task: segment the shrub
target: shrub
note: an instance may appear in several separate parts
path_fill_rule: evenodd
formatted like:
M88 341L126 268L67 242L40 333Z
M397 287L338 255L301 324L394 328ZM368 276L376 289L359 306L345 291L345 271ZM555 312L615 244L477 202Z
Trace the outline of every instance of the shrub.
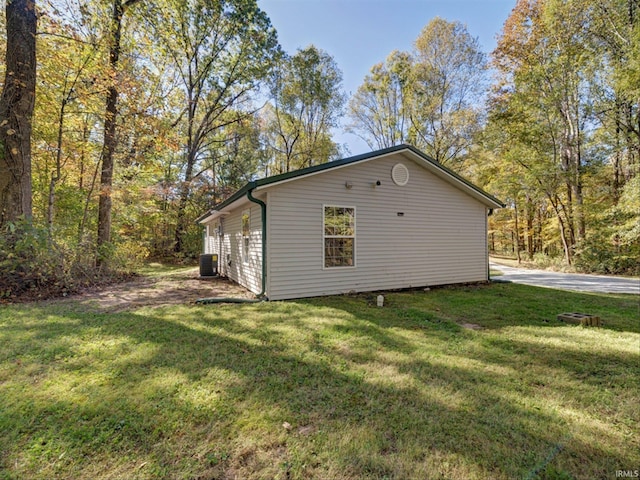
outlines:
M50 240L46 230L35 226L27 222L20 221L6 224L0 233L0 296L5 298L22 295L27 292L37 293L40 289L53 289L63 292L72 287L71 277L66 260L67 256L61 248Z
M555 256L551 256L541 252L534 253L533 263L537 268L544 269L548 269L556 271L565 271L568 267L565 262L564 257Z
M125 240L116 244L112 255L108 261L108 264L111 270L126 273L132 273L140 269L143 265L145 260L149 257L150 253L149 249L145 246L131 240Z
M576 250L575 263L576 268L580 271L588 273L609 274L640 275L640 252L637 246L631 245L623 245L615 246L606 238L597 235L589 238L580 244Z
M109 245L103 252L105 260L100 268L96 268L95 262L96 254L93 242L89 240L84 242L71 242L57 241L50 237L46 229L24 221L7 223L0 231L0 299L15 299L19 297L34 298L43 298L76 292L83 287L114 282L127 276L140 266L148 252L130 241L115 245Z

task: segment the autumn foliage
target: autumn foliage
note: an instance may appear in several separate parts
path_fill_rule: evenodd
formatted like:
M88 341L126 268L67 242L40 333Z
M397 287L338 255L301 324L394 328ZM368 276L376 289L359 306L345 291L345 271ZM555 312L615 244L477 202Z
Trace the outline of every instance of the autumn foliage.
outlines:
M178 0L141 1L15 0L8 3L2 49L6 50L0 130L4 150L0 160L0 224L18 225L21 216L32 219L32 227L44 233L42 249L83 252L81 265L104 270L126 258L171 257L180 260L196 256L201 250L201 232L194 219L253 178L328 161L349 154L333 137L347 102L346 129L363 137L373 149L409 142L508 203L490 216L489 248L493 253L558 267L609 273L638 273L640 254L638 175L640 160L640 15L639 0L519 0L505 22L495 50L489 57L464 24L435 17L423 27L410 52L395 51L374 67L348 102L341 84L341 71L331 54L311 45L290 55L282 51L274 28L255 0ZM15 235L3 227L5 253ZM12 106L24 113L13 117L6 112ZM19 98L19 93L36 90L34 95ZM31 69L18 73L17 64ZM20 63L15 55L31 60Z

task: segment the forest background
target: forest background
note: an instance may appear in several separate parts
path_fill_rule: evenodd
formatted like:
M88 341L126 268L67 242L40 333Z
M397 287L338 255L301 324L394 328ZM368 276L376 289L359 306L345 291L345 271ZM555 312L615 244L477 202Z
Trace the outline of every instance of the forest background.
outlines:
M202 251L202 230L193 220L250 180L342 158L351 153L332 136L341 123L375 149L410 143L507 203L489 217L490 252L544 265L595 273L640 274L640 0L517 0L489 57L462 23L434 17L419 34L411 51L394 51L371 71L351 98L342 89L342 72L331 54L311 45L293 52L283 52L271 22L254 0L7 0L0 49L7 54L1 68L0 134L0 298L41 289L64 293L128 270L150 258L192 259Z

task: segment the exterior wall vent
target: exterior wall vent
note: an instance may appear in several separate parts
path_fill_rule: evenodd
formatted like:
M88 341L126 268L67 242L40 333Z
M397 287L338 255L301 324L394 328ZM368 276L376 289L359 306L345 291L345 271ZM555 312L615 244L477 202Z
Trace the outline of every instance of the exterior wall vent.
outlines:
M403 186L407 184L409 180L409 172L406 166L402 163L398 163L393 166L391 173L391 177L394 183L399 186Z

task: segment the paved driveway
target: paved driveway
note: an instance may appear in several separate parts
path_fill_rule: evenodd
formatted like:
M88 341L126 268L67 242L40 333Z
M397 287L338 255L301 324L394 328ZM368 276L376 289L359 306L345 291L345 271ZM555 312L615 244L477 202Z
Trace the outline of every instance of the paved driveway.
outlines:
M640 279L636 278L578 274L573 274L517 268L491 263L491 268L503 272L501 276L494 276L491 280L500 281L508 281L536 286L575 291L605 293L621 293L640 294Z

